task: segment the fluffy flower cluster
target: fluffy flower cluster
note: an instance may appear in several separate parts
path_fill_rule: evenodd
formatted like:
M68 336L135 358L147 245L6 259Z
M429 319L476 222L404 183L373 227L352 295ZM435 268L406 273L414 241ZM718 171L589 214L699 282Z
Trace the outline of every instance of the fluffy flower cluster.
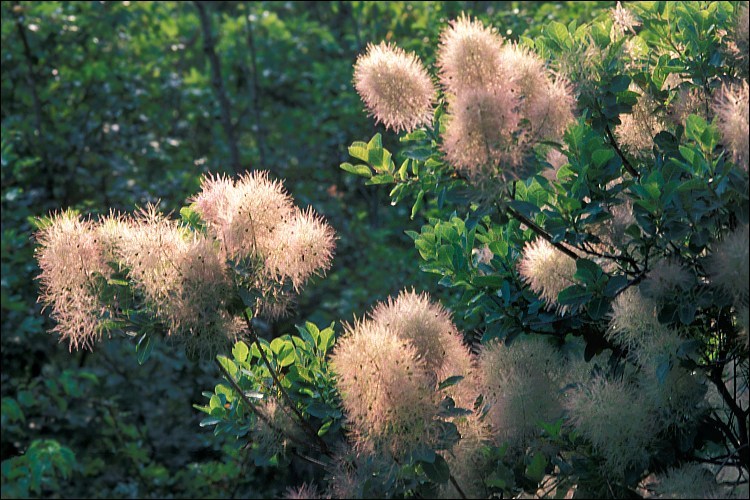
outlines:
M709 115L710 107L710 99L704 88L688 83L680 82L679 88L667 111L667 117L674 127L680 125L685 126L687 118L691 114L696 114L706 120L710 120L712 115ZM671 79L668 76L667 83ZM670 77L676 74L672 73Z
M470 356L447 310L439 304L432 303L427 295L403 290L396 299L390 299L377 305L371 315L372 321L390 328L396 335L412 344L417 350L419 357L424 360L427 369L438 383L452 376L468 377L472 369Z
M432 118L432 109L436 94L435 88L423 64L414 53L406 53L402 48L383 42L378 45L368 45L366 53L358 57L354 69L354 79L355 87L370 113L380 122L398 133L402 130L411 131L420 125L429 124Z
M749 106L750 88L746 80L741 84L723 87L714 104L714 111L718 119L718 125L728 150L732 152L735 163L747 171L750 158L750 133Z
M192 354L212 353L236 335L237 327L233 319L225 310L233 287L222 258L217 253L213 242L203 235L191 232L157 211L156 207L150 206L138 212L128 223L128 228L119 246L119 260L127 267L129 277L141 292L150 308L165 324L168 333L173 339L184 342L187 351Z
M371 446L378 451L388 451L396 455L407 452L421 443L430 442L433 437L433 426L437 408L433 382L430 377L416 347L407 341L401 339L388 327L369 321L364 321L352 326L338 343L331 360L333 369L338 375L338 385L356 440L365 447Z
M524 164L533 146L542 140L558 140L573 118L574 99L568 82L561 78L553 79L540 58L526 49L516 44L503 45L502 37L483 27L479 21L461 18L442 34L438 56L441 78L449 98L449 118L443 148L449 161L479 184L495 178L508 179L524 178L531 173L524 168Z
M678 294L683 293L691 288L696 281L695 276L677 261L672 259L667 259L657 263L647 275L640 288L644 295L660 303L666 302L670 300Z
M739 2L735 11L735 20L730 39L727 47L730 54L738 63L738 68L743 76L747 78L750 71L750 40L749 33L750 29L749 8L747 2Z
M629 91L641 93L630 114L624 114L620 116L621 124L616 127L615 133L618 139L631 154L638 156L649 155L653 147L653 138L660 132L666 129L665 116L658 110L659 104L652 96L638 88L635 84L631 84Z
M613 22L611 37L614 39L622 37L626 32L635 33L634 28L640 26L641 22L629 9L623 8L621 2L618 1L615 8L611 9L611 13Z
M462 489L463 494L468 498L488 498L490 494L485 483L494 471L497 462L490 454L486 453L486 447L492 443L491 427L477 414L473 414L457 422L458 429L461 436L460 440L445 457L451 472ZM441 498L459 498L462 494L449 482L440 490Z
M634 387L621 380L611 380L601 377L595 377L572 392L566 401L570 421L578 433L589 441L603 460L601 469L616 477L620 477L628 467L646 464L649 456L648 447L656 435L651 414Z
M284 499L293 500L314 499L323 498L316 485L304 483L302 485L296 488L287 488L283 497Z
M619 346L635 352L644 345L645 339L657 332L663 331L666 327L659 322L657 316L657 307L655 302L647 298L635 287L630 287L618 296L613 302L610 323L606 335L609 340Z
M524 449L540 430L539 422L551 423L562 415L558 378L562 361L556 349L542 337L518 338L511 345L507 346L501 342L495 342L486 346L479 356L478 367L481 391L490 407L487 417L492 429L492 435L501 442L511 443Z
M39 278L41 285L39 301L51 308L51 316L57 323L53 330L60 334L62 340L67 340L71 348L91 348L92 344L102 336L101 322L105 319L106 306L98 299L101 286L98 278L110 276L112 270L108 265L104 255L102 242L92 221L82 218L71 211L64 211L51 216L48 222L36 235L39 246L36 255L41 271Z
M354 436L361 448L400 455L408 452L421 444L429 444L435 439L438 405L441 395L436 391L437 383L450 376L458 375L467 376L471 368L471 358L448 314L442 307L431 303L426 295L419 295L413 292L402 292L396 299L377 305L369 319L354 324L338 342L331 360ZM456 401L462 401L461 395L457 394Z
M500 66L500 57L503 45L503 38L493 29L485 26L478 20L472 20L469 16L462 15L457 19L452 21L449 29L444 30L441 34L437 60L441 83L447 91L455 95L461 94L463 91L482 88L490 88L503 85L503 74L499 73Z
M748 301L748 283L750 279L749 258L750 234L748 225L744 225L724 237L722 241L716 244L708 261L708 270L713 283L718 287L733 297L737 303L747 305Z
M516 179L528 176L524 164L534 146L542 140L558 140L573 118L574 100L567 80L553 77L539 57L517 44L506 44L494 28L486 27L478 20L462 15L441 33L436 62L439 79L448 100L448 121L442 147L449 162L478 184L497 179ZM417 58L385 43L375 46L369 46L367 52L359 58L355 66L355 86L368 108L379 121L396 130L410 130L430 120L435 91L426 71Z
M568 307L559 305L557 301L558 294L566 288L574 284L573 277L576 271L575 260L555 248L545 240L540 238L531 242L527 242L524 248L523 255L518 267L521 276L528 283L532 290L540 296L550 307L554 306L559 311L565 313Z
M331 227L311 210L303 211L295 207L292 199L285 191L281 182L270 180L266 172L254 172L243 175L235 181L225 176L205 177L202 182L201 192L191 200L206 225L208 234L220 242L221 252L226 258L239 260L253 268L252 286L261 291L257 306L260 313L272 318L283 316L295 294L311 276L322 273L330 267L335 243L335 235Z
M202 190L193 200L207 230L193 230L160 213L156 206L150 205L130 216L111 214L95 222L83 219L68 211L53 215L37 234L42 290L40 300L52 308L52 316L57 322L55 330L75 348L90 347L101 335L108 319L128 320L120 309L118 297L128 289L116 288L106 280L118 272L117 277L129 280L140 302L126 308L145 309L163 326L170 339L183 343L189 354L212 354L236 336L241 324L230 312L240 285L258 297L258 308L269 316L279 315L309 277L329 267L334 244L333 230L310 210L298 210L279 182L271 181L264 172L241 176L237 182L225 177L208 177L203 180ZM108 298L105 304L101 297L105 291ZM233 268L227 265L227 259L233 262ZM241 272L233 274L239 264Z
M712 472L700 464L694 463L689 463L676 467L671 468L654 479L654 484L651 488L654 493L651 498L685 499L694 498L726 498L717 483Z

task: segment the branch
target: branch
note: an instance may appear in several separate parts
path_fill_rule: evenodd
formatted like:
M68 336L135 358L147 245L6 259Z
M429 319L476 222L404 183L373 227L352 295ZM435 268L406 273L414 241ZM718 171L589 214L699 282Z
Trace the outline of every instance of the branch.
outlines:
M231 120L230 105L221 74L221 65L215 50L215 44L212 33L211 26L211 21L207 12L203 1L195 1L194 3L198 12L203 33L204 51L210 63L212 76L212 85L220 106L220 114L222 126L225 132L230 153L230 158L232 167L235 173L239 174L243 172L236 136L236 132Z
M248 327L249 334L258 348L260 355L270 374L275 384L281 393L282 397L287 405L294 413L304 428L317 444L324 454L329 455L330 452L325 442L310 425L308 421L301 414L279 380L275 370L268 359L257 335L253 330L251 321L245 310L243 315Z
M727 389L725 384L722 378L723 366L717 366L712 369L709 374L709 379L713 382L732 414L736 416L739 429L738 441L734 441L733 443L737 449L742 449L748 446L748 438L747 415L739 406ZM746 468L750 468L749 465L750 460L746 454L741 458L742 462ZM734 437L733 433L729 432L729 439Z
M260 163L263 168L267 168L265 152L266 148L265 137L265 130L263 126L261 117L260 94L260 87L258 79L257 56L254 36L252 24L249 15L246 22L247 36L247 41L250 53L250 57L252 73L253 97L253 104L255 119L255 124L257 128L256 138L258 143L258 150ZM248 11L250 11L250 2L248 2Z
M520 222L528 226L534 232L566 255L576 260L580 257L577 254L559 242L555 242L550 235L534 222L518 212L510 206L506 207L507 212Z
M615 150L620 157L626 170L635 178L640 179L640 174L633 166L626 157L620 148L608 124L605 127L605 131L609 140L611 145Z
M247 397L234 379L216 358L215 361L217 365L230 384L253 414L276 432L282 435L299 446L305 448L307 444L300 441L292 435L286 434L280 429L275 426L266 415L261 412ZM295 455L311 463L322 467L326 467L326 464L294 450Z
M466 499L467 497L453 475L454 474L449 474L449 479L451 483L458 493L461 499Z

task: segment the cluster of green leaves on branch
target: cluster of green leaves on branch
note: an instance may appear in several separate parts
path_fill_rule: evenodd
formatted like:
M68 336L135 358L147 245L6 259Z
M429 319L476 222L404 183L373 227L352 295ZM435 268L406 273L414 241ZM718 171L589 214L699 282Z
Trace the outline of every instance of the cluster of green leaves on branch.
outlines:
M521 37L517 47L474 19L458 18L442 34L435 67L441 89L430 88L420 59L391 45L371 46L355 65L355 84L370 112L390 129L404 130L399 151L384 150L380 135L349 147L354 161L340 167L375 184L390 185L393 203L413 199L412 218L426 208L431 216L420 232L409 232L422 259L422 270L438 275L440 284L454 290L452 308L475 328L482 354L501 342L520 356L534 338L545 337L561 353L580 352L580 363L536 367L543 373L528 373L535 383L547 384L546 391L527 390L523 402L514 400L519 389L505 389L503 410L512 414L514 403L528 406L527 418L540 424L532 435L546 439L550 447L542 452L544 472L560 493L574 487L579 495L732 495L748 489L748 51L747 4L732 2L635 2L599 15L592 22L563 24L551 21L536 38ZM491 422L488 442L496 446L517 444L500 422ZM519 455L507 453L504 467L518 472L535 450L526 442ZM559 397L561 412L548 412L531 399ZM546 84L545 67L555 71L559 94ZM571 118L556 108L572 97L576 100ZM489 467L483 483L491 487L500 470ZM561 132L544 128L548 119L564 122ZM411 122L400 114L406 108L415 115Z

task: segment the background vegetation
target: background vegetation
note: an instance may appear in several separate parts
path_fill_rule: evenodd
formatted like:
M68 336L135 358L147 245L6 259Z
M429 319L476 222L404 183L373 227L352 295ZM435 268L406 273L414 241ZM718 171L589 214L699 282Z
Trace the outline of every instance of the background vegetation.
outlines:
M522 34L532 39L551 21L584 23L615 2L210 2L2 2L2 497L49 496L78 497L230 497L275 496L307 475L303 466L286 469L257 467L232 436L224 439L198 427L201 417L192 405L202 401L201 389L214 386L219 374L215 365L187 360L182 352L158 345L143 366L138 366L134 341L103 342L92 352L71 353L47 332L51 325L36 302L38 291L30 219L67 206L94 214L159 200L166 211L180 209L186 197L196 192L202 173L264 169L283 180L299 206L313 206L335 229L339 237L333 270L304 292L292 318L265 327L266 338L294 331L294 325L310 321L322 326L363 313L372 304L409 285L449 299L463 291L437 287L436 278L418 270L419 253L403 230L417 231L438 209L433 203L410 219L411 203L390 207L388 193L341 171L339 164L351 160L346 147L354 140L372 137L376 132L352 86L352 64L368 41L394 40L432 62L439 30L463 10L496 26L512 41ZM397 150L394 134L383 134L384 147ZM470 320L457 326L471 334L474 322Z

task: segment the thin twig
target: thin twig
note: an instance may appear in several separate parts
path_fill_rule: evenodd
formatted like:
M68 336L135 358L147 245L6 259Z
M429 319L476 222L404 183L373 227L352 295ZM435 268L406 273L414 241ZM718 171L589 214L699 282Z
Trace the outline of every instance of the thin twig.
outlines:
M555 242L549 233L544 230L534 222L508 205L506 208L507 212L520 222L521 222L530 228L534 232L566 255L575 260L579 258L578 254L568 248L560 242Z
M310 425L308 421L304 418L297 408L295 404L282 385L275 371L267 357L259 338L252 328L251 319L244 310L243 315L248 327L249 335L258 348L262 360L270 373L273 380L288 407L293 411L302 426L318 445L321 451L326 454L331 454L325 442Z
M234 379L217 359L214 360L226 379L245 404L253 414L271 428L273 431L283 435L292 442L303 448L307 447L309 443L305 443L290 434L285 434L282 430L275 426L268 417L259 410L256 405L251 402L247 397ZM301 454L302 453L294 452L297 456L311 463L325 467L326 464Z
M626 170L635 178L640 179L640 175L638 171L634 168L620 148L608 124L605 127L605 131L611 145L615 150L620 157Z
M252 74L253 98L253 106L255 118L255 123L257 132L256 137L257 141L260 164L262 168L268 168L265 151L266 151L265 129L263 126L260 99L261 92L258 77L258 70L256 46L252 23L249 15L245 23L247 34L247 42L249 49ZM247 2L248 10L251 11L251 2Z
M467 498L464 492L458 483L453 475L454 474L449 474L449 479L451 483L458 493L462 500Z

